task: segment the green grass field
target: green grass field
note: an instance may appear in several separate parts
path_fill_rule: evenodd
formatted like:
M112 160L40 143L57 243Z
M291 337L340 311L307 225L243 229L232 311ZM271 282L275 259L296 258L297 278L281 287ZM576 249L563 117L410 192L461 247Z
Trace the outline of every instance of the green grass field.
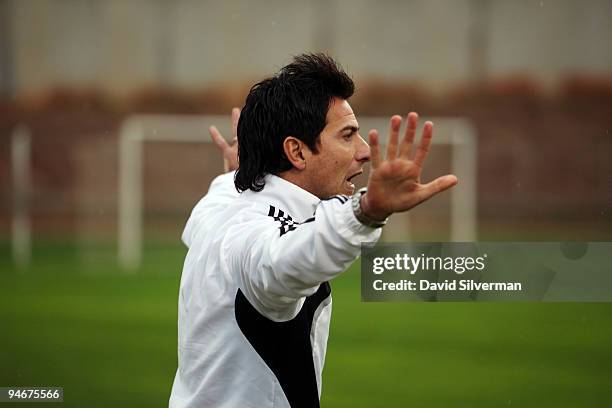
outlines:
M607 407L612 400L612 304L378 303L361 303L358 270L355 264L346 274L333 282L334 310L324 377L322 407ZM64 386L64 407L166 407L176 365L176 306L180 272L184 251L181 247L155 246L147 248L143 269L135 274L122 274L116 265L112 248L92 252L85 256L73 245L45 245L35 249L34 264L28 271L16 272L4 255L0 264L0 386ZM1 252L8 254L6 244Z

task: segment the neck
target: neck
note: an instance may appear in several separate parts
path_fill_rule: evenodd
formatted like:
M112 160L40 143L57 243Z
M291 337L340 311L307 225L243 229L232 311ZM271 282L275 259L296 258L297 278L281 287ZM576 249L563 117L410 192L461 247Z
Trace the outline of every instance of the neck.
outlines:
M305 176L304 172L298 170L294 168L289 170L281 173L278 176L289 182L314 195L318 196L309 181Z

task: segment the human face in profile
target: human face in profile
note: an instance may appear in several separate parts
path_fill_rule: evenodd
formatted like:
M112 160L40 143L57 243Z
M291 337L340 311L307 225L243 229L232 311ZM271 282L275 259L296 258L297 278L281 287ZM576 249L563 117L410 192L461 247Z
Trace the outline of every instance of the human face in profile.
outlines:
M326 126L320 134L318 142L318 152L310 155L306 168L309 174L308 178L311 191L320 198L325 199L337 194L352 195L355 191L355 187L352 182L353 178L363 173L363 164L370 160L370 150L369 146L359 133L359 126L353 110L346 100L333 98L326 116Z

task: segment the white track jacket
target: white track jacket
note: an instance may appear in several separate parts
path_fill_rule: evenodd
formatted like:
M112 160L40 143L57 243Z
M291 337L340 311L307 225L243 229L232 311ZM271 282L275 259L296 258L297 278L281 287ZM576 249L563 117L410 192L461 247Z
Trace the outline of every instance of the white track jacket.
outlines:
M211 185L208 193L194 208L181 238L189 248L182 271L178 310L178 367L169 402L170 407L260 408L319 407L322 371L325 357L331 311L331 289L328 281L342 273L359 255L361 242L373 242L379 239L380 230L364 226L353 216L349 196L336 196L324 201L278 176L268 175L262 192L245 191L239 195L233 186L234 172L218 176Z

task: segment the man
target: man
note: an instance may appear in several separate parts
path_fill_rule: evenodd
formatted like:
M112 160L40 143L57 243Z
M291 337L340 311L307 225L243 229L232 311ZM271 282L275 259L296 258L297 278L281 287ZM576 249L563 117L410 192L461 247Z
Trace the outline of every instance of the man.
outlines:
M360 136L358 123L348 101L354 90L353 82L330 57L320 54L305 54L297 57L276 75L257 84L251 89L241 113L236 109L232 112L234 133L238 141L238 148L228 146L215 127L211 128L211 135L223 152L227 170L238 169L220 176L213 181L207 194L195 207L183 233L183 240L189 248L182 273L179 303L179 364L170 399L170 407L318 407L331 311L331 292L329 281L341 273L358 257L361 243L376 241L388 216L395 212L405 211L456 184L456 176L446 175L426 184L420 183L420 173L432 138L432 124L427 122L414 156L410 160L417 124L417 114L408 114L407 127L400 144L399 135L402 118L394 115L390 122L390 136L385 158L381 157L377 131L369 131L369 146ZM366 192L356 192L351 181L370 160L371 171Z

